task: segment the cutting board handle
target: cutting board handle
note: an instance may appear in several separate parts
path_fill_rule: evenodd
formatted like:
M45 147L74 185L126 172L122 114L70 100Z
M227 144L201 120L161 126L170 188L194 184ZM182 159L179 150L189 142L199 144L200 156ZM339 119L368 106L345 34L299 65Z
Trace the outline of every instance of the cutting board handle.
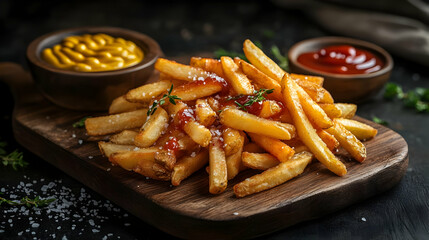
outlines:
M31 101L27 93L34 91L33 88L35 87L31 77L30 73L24 70L22 66L18 64L10 62L0 62L0 81L4 82L10 86L13 95L15 99L15 104L18 105L26 101Z

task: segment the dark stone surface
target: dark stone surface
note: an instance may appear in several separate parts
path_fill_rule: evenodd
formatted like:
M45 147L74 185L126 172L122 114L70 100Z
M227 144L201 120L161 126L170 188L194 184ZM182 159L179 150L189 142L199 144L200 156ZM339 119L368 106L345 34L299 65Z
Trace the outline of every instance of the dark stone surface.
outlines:
M0 61L12 61L25 65L25 49L31 40L47 32L70 27L90 25L118 26L142 32L151 36L159 42L166 56L175 56L197 52L211 52L219 48L240 51L243 40L247 38L260 41L267 49L274 43L284 52L294 43L303 39L333 34L325 31L305 17L304 13L279 8L269 3L243 2L227 3L229 2L182 4L166 1L150 4L139 1L124 0L119 2L109 1L27 1L0 1ZM0 82L0 137L9 143L8 150L17 148L24 151L25 159L30 163L28 167L17 171L9 167L0 166L0 197L18 199L25 196L54 197L58 200L46 208L31 209L0 206L0 239L64 239L104 239L164 239L173 238L136 218L19 146L13 139L11 124L13 101L8 86ZM322 218L299 224L267 236L262 239L425 239L429 236L429 150L429 114L419 114L403 107L399 101L387 102L380 95L359 106L358 115L367 118L377 116L389 122L389 127L398 132L406 139L409 145L410 160L407 174L397 186L387 192ZM395 66L390 80L402 85L406 91L418 87L429 87L429 73L426 68L394 56Z

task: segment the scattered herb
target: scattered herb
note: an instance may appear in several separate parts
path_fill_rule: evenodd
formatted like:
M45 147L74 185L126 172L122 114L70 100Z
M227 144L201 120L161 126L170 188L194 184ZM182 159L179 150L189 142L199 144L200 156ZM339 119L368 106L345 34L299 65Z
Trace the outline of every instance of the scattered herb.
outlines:
M0 197L0 206L4 203L13 206L22 206L33 207L31 206L37 207L41 207L49 205L51 203L57 199L54 198L42 199L38 196L33 199L27 196L18 201L15 201L7 199Z
M373 116L372 119L373 122L383 125L387 126L388 124L388 122L375 116Z
M87 118L91 118L91 116L86 116L74 123L73 124L72 126L75 128L81 128L85 127L85 121Z
M257 102L260 102L266 99L265 97L267 94L271 94L274 90L275 89L259 89L258 91L254 91L254 95L249 96L249 99L243 104L239 103L238 101L234 101L235 104L241 109L245 111L247 111L246 107L250 106ZM242 96L240 95L234 97L236 98L236 99ZM233 99L228 99L231 100Z
M156 110L157 110L158 106L163 106L161 105L165 104L165 101L168 97L169 102L174 105L176 105L176 104L175 100L179 100L182 99L175 95L171 95L171 93L173 89L173 83L167 93L168 94L164 94L160 100L155 100L152 105L148 110L147 112L147 116L153 115Z
M274 37L275 33L274 31L269 29L266 29L262 31L263 36L264 36L269 39L272 39Z
M419 112L424 112L429 113L429 88L418 88L411 90L406 93L403 92L402 87L394 83L388 83L385 89L384 98L390 100L397 98L403 101L403 103L406 107L413 108Z
M28 164L28 162L24 161L23 157L23 153L17 150L17 149L12 152L8 154L5 148L7 145L7 143L3 141L1 142L0 143L0 159L3 165L6 166L12 166L13 169L16 170L20 167L26 167Z
M289 72L289 65L288 58L286 56L282 55L279 48L275 45L274 44L271 48L271 52L277 60L280 67L287 72Z

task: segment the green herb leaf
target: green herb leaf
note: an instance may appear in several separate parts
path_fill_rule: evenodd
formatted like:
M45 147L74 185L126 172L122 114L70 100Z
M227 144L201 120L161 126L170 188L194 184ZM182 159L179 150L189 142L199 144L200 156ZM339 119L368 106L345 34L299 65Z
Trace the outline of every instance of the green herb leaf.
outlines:
M394 83L387 83L385 89L384 98L387 99L392 99L396 97L400 99L401 99L405 96L404 95L402 88L398 85Z
M238 101L234 101L235 104L241 109L245 111L247 111L246 107L249 106L250 106L257 102L260 102L266 99L265 97L267 94L271 94L274 90L275 89L259 89L258 91L254 91L254 95L249 96L249 99L244 104L240 104ZM237 99L243 95L239 95L234 97ZM232 99L233 98L229 99L232 100Z
M220 48L220 49L214 51L214 54L215 58L219 58L223 56L227 56L232 58L239 57L239 58L248 62L248 61L245 55L242 53L232 51L228 51L224 49Z
M171 95L171 94L173 90L173 83L168 91L168 94L164 94L160 100L159 101L155 100L152 105L148 110L147 112L147 116L153 115L156 110L157 110L158 106L161 106L165 104L165 101L168 97L168 101L174 105L176 105L175 99L176 100L180 100L182 99L175 95Z
M420 99L419 95L414 91L410 91L405 95L404 102L404 103L406 107L415 108L415 107L417 103Z
M72 126L75 128L81 128L85 127L85 121L87 118L91 118L91 116L86 116L74 123L73 124Z
M38 207L43 207L48 205L57 199L54 198L42 199L38 196L33 199L32 199L27 196L17 201L15 201L7 199L0 197L0 206L4 203L13 206L22 206L33 207L31 206Z
M287 72L289 72L289 65L288 58L286 56L282 55L279 48L275 45L274 44L271 48L271 52L277 60L280 67Z
M379 118L375 116L373 116L372 119L373 122L383 125L387 126L388 124L388 122Z

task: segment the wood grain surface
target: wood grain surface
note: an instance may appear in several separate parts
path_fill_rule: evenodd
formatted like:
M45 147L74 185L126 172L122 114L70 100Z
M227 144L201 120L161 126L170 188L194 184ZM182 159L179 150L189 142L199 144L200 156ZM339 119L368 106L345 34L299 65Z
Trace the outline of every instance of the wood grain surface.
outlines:
M400 181L406 170L408 163L408 147L404 139L397 133L385 127L358 117L357 119L377 128L379 132L376 138L365 142L369 158L361 164L351 159L347 153L342 150L336 154L347 165L348 173L343 177L336 176L315 160L299 177L273 189L239 199L234 196L232 189L233 185L256 173L256 171L249 170L239 174L234 180L230 181L225 193L218 195L211 195L208 191L208 177L206 172L202 170L185 180L177 187L172 187L169 182L163 182L147 179L142 176L111 165L106 158L102 157L95 142L87 136L84 129L73 128L72 124L85 116L103 115L106 113L78 112L64 109L56 106L44 99L35 88L29 75L19 65L8 63L0 63L0 79L9 84L15 97L15 107L13 117L13 127L16 140L25 147L56 167L150 224L168 233L182 238L199 239L239 239L256 237L311 219L317 218L373 196L389 189Z

